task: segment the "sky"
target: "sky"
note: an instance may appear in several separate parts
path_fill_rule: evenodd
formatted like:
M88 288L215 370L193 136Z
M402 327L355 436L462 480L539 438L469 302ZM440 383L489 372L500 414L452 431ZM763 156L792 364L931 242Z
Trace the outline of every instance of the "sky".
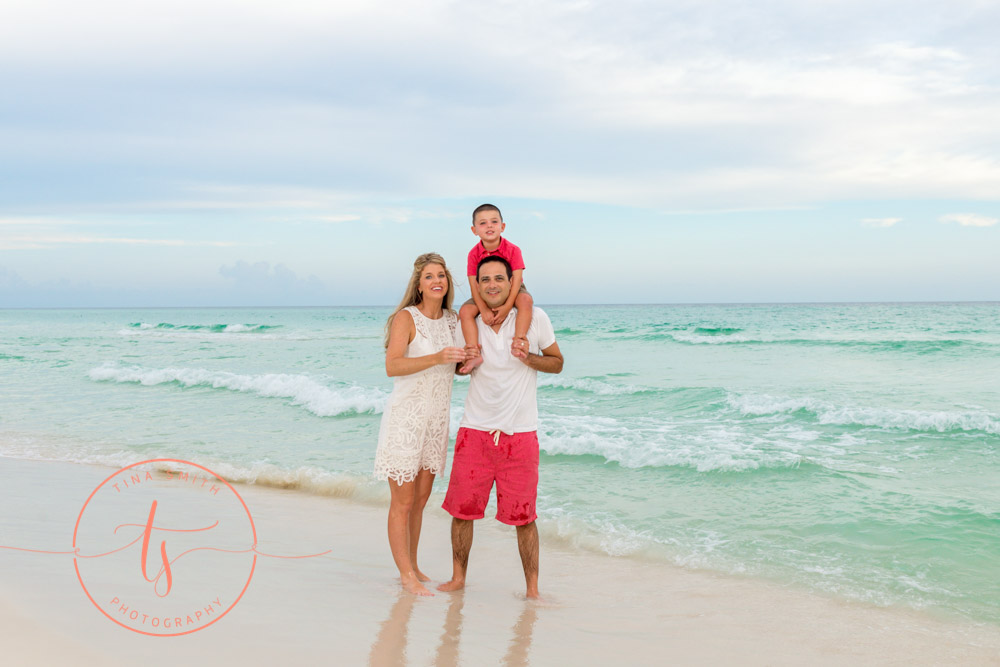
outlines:
M206 0L69 2L6 0L0 6L0 307L99 307L389 305L399 301L418 253L439 251L456 274L458 298L468 298L464 258L474 243L470 211L485 201L500 206L507 226L504 236L523 249L526 283L538 304L1000 300L1000 3L963 1L684 0L304 1Z

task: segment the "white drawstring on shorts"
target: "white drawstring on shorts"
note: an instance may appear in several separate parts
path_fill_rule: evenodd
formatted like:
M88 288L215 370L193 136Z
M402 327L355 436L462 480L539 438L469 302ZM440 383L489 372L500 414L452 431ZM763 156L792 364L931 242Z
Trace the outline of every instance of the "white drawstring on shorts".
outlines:
M493 437L494 443L495 446L499 446L499 439L502 431L500 429L496 429L489 432Z

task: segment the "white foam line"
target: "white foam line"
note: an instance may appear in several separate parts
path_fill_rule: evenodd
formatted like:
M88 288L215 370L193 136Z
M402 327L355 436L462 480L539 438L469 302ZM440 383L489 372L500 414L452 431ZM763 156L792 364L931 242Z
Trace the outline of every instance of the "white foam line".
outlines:
M987 412L959 411L927 411L907 409L837 406L808 397L796 398L783 398L760 394L728 394L727 399L728 404L745 416L763 416L792 413L802 410L815 414L820 424L853 425L908 430L945 432L957 430L964 431L981 431L1000 435L1000 418Z
M538 382L538 387L553 387L571 389L601 395L623 395L640 393L648 390L635 385L620 385L587 378L576 379L545 375L540 375Z
M135 366L131 367L105 366L90 370L88 376L93 380L102 382L135 383L151 386L175 382L185 387L203 386L253 394L263 397L292 399L293 404L302 406L315 415L323 417L334 416L352 412L381 413L389 394L379 389L351 385L340 388L332 389L304 375L284 374L244 375L223 371L212 371L195 368L175 368L153 369Z

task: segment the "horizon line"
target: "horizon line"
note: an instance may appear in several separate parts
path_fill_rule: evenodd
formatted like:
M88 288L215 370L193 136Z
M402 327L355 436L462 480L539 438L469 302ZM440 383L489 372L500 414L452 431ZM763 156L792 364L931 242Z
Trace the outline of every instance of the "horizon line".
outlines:
M547 303L544 307L619 307L623 306L636 307L662 306L671 307L698 306L792 306L899 305L1000 305L1000 300L942 301L944 300L918 301L895 300L891 301L804 301L690 302L673 302L663 303L641 302L613 303ZM338 305L331 304L318 305L208 305L196 306L192 305L166 306L24 306L16 307L0 306L0 311L37 310L198 310L221 309L227 310L246 309L267 309L376 308L393 308L395 304Z

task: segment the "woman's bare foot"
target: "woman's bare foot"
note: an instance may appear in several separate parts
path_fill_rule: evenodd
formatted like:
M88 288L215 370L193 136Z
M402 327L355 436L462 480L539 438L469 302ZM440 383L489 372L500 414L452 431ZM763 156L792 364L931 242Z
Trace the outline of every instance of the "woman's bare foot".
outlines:
M417 579L416 575L409 577L401 577L400 580L403 587L409 593L421 596L432 596L435 594L429 590Z
M417 568L415 568L416 576L419 582L425 582L430 581L430 578Z
M460 590L464 588L464 580L453 579L449 581L441 584L436 588L440 591L445 592L452 592Z

